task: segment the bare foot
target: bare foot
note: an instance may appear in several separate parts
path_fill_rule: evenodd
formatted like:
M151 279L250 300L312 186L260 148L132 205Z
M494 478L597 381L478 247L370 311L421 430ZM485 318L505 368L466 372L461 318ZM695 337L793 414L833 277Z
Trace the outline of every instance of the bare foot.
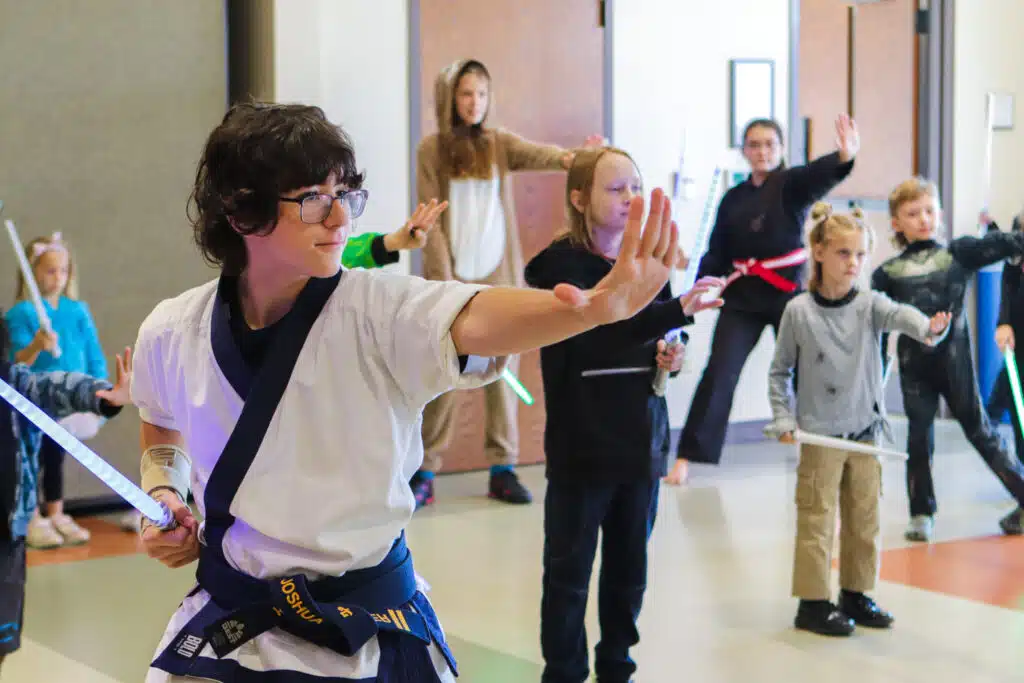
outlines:
M672 469L663 480L667 484L674 486L680 486L688 480L688 461L684 459L677 459Z

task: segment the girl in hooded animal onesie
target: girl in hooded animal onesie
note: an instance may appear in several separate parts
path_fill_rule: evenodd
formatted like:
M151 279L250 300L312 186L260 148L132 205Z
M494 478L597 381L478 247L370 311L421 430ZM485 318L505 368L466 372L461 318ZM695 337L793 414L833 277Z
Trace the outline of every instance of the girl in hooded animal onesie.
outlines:
M505 130L485 125L491 105L491 78L483 63L475 60L459 60L441 72L434 86L438 132L423 139L417 150L417 191L420 202L448 200L450 209L441 216L440 228L431 232L423 252L423 276L428 279L517 286L523 286L523 258L508 175L517 171L567 170L575 153L557 146L536 144ZM507 503L529 503L533 498L513 471L518 457L517 396L505 382L497 382L485 387L485 450L490 468L489 496ZM448 448L455 430L454 413L456 395L448 392L427 405L423 419L424 465L411 482L419 507L433 502L433 475L442 468L440 453ZM602 136L590 136L584 145L603 143ZM517 365L512 358L508 369L515 372Z

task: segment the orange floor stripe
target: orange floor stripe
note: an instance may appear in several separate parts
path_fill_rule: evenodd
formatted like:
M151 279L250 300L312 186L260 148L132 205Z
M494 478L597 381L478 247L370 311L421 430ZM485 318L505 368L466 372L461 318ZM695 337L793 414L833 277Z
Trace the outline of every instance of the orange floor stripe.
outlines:
M83 517L75 520L82 526L91 532L93 538L86 544L73 547L64 547L48 550L29 550L27 554L27 565L31 567L109 557L128 555L143 552L143 548L137 535L123 530L113 524L101 520Z
M1024 611L1024 538L994 536L990 537L929 544L921 544L883 551L881 565L881 579L939 593L1012 609Z

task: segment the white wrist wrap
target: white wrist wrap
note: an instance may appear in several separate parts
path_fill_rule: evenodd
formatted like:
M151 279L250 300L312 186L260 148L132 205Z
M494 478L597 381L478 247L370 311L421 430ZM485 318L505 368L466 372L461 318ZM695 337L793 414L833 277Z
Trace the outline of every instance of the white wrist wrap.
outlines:
M170 488L177 492L183 501L187 500L190 484L191 461L187 453L177 445L156 445L148 448L143 454L141 462L141 488L148 493L158 488Z

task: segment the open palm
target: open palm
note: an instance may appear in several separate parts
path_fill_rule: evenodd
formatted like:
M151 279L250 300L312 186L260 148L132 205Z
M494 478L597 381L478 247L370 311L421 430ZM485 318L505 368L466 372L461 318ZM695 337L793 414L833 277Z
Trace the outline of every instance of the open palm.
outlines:
M126 347L123 355L116 355L116 373L114 386L108 390L100 390L96 392L96 396L116 406L124 406L131 402L130 392L133 367L131 347Z
M858 129L855 121L848 114L840 114L836 122L836 144L842 161L848 161L856 156L860 148L860 138Z
M636 197L632 201L626 226L618 256L610 272L592 289L583 291L569 284L559 284L553 292L560 300L578 308L588 321L596 325L608 324L632 317L652 301L665 285L679 258L678 230L671 218L671 203L660 188L653 191L650 200L650 211L645 224L643 217L645 203L642 197Z

